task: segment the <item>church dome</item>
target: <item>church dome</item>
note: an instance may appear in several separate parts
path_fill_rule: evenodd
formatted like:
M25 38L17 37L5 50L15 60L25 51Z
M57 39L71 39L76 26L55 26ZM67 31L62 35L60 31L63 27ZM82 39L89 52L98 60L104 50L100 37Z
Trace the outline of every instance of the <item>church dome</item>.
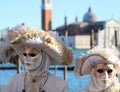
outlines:
M92 12L91 8L89 8L87 13L83 16L83 21L86 22L96 22L97 19L95 14Z

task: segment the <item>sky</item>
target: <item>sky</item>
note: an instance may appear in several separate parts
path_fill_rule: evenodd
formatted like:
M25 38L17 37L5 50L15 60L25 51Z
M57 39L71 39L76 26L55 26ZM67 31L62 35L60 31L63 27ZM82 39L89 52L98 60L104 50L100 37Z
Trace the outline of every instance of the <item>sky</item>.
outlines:
M68 22L68 24L73 23L75 22L75 18L78 17L78 21L82 22L83 21L83 17L86 12L87 12L89 7L91 7L92 10L96 16L98 21L106 21L112 18L116 19L116 20L120 21L120 0L52 0L52 29L54 29L62 25L64 25L64 19L66 15ZM24 22L27 26L32 27L39 29L41 29L41 4L42 0L0 0L0 30L9 27L13 27L20 24Z

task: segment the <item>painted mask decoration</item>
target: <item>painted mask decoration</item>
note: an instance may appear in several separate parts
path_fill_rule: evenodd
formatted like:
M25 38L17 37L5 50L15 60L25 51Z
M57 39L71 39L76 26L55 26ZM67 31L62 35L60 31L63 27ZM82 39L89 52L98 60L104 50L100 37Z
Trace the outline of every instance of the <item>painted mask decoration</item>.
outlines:
M113 64L99 64L94 67L95 72L94 70L94 76L96 79L97 84L104 89L110 86L113 82L114 76L116 76L116 73L115 68Z
M33 70L39 67L42 61L42 51L41 50L37 50L37 49L30 46L25 46L23 52L22 57L23 55L24 65L25 63L26 70Z

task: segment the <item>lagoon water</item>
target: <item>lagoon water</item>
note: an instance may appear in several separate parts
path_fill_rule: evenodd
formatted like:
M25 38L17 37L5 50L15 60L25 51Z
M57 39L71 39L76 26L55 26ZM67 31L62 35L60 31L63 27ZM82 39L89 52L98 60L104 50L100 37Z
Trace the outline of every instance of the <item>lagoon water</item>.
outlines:
M89 75L83 76L78 78L75 76L73 71L67 71L67 77L66 81L68 82L69 92L80 92L81 89L83 89L89 80ZM2 85L6 85L10 77L16 74L18 72L15 70L0 70L0 84ZM84 54L88 51L86 50L71 50L73 51L74 61L76 60L77 56L81 55L79 54ZM64 74L63 70L58 70L56 73L56 77L57 76L61 78L64 79ZM12 67L12 64L1 64L0 66L10 66L11 65ZM49 70L50 72L54 74L56 72L54 70ZM74 66L75 62L71 65ZM24 69L21 71L24 72ZM52 67L54 67L53 65Z

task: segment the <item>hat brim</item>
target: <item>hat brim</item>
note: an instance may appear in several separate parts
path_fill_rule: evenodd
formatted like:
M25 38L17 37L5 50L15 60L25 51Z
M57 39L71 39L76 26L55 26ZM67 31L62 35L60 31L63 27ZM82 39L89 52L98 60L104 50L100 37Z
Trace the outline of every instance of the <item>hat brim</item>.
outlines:
M64 65L68 65L72 63L73 59L72 61L73 57L72 59L72 52L63 44L62 43L62 42L52 35L50 35L50 34L46 32L41 30L37 30L37 33L36 31L32 32L33 31L24 34L21 36L15 39L13 40L15 41L11 41L12 48L13 47L16 51L16 53L17 51L19 55L20 53L20 49L18 48L21 48L26 45L31 45L38 49L42 49L44 52L50 56L52 60L51 63L55 65L60 65L60 64Z
M107 64L112 64L116 66L116 70L117 74L120 74L120 62L118 58L114 55L113 55L108 58L107 59L102 56L95 54L97 55L92 54L94 55L88 55L85 60L84 63L81 64L83 64L81 70L81 74L83 75L90 74L92 69L94 65L106 63Z

